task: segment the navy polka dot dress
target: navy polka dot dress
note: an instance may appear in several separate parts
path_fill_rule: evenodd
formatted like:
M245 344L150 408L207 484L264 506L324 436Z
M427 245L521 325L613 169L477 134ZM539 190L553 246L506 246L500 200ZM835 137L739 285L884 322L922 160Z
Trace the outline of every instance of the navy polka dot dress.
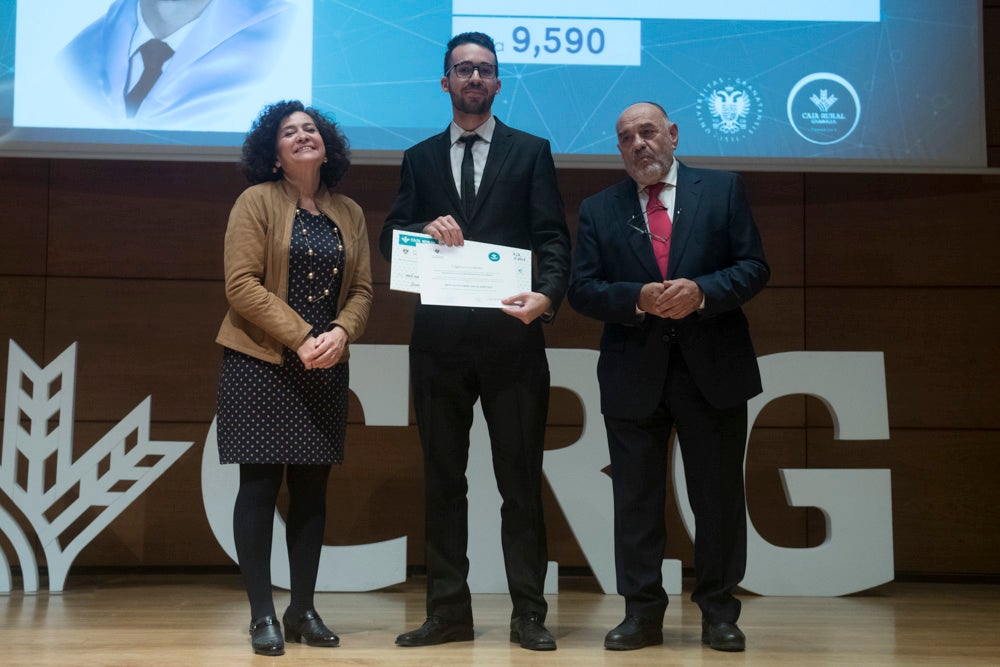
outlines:
M328 369L305 369L295 350L284 349L282 365L269 363L225 347L219 385L217 439L221 463L264 464L338 464L343 462L349 383L348 363L342 363ZM293 226L289 262L288 304L313 327L313 336L325 331L336 315L337 299L342 284L343 248L335 224L324 214L315 215L299 208Z

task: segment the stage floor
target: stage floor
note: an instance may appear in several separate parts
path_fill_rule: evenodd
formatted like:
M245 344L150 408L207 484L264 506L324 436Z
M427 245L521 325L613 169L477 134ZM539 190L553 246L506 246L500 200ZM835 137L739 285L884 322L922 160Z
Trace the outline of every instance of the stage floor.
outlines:
M63 593L26 595L19 591L0 597L0 664L36 666L137 665L148 666L269 664L278 665L397 665L403 667L450 665L528 666L645 665L851 665L1000 665L1000 586L987 584L892 583L862 594L836 598L782 598L745 595L740 627L747 633L747 652L734 654L716 652L700 645L700 614L687 597L672 596L664 625L664 645L618 653L603 649L603 635L621 620L624 605L618 596L601 594L593 578L562 577L559 595L550 596L547 626L558 640L557 652L529 652L509 642L510 603L506 595L474 595L475 641L431 647L403 648L394 646L395 635L424 622L424 578L416 577L401 585L371 593L320 593L316 607L324 619L341 637L342 647L331 649L288 644L283 657L267 658L252 655L246 631L250 612L237 574L89 574L69 577ZM287 591L275 591L279 616L287 602Z

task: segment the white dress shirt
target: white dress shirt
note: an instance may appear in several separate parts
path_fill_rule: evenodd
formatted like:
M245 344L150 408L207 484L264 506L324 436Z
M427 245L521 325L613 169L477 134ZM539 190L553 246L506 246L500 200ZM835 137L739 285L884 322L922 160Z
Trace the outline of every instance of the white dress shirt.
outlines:
M489 119L471 132L465 131L452 121L450 125L450 134L451 142L450 157L453 176L457 191L461 192L461 167L464 155L465 144L458 139L467 134L477 134L481 138L473 144L472 150L474 165L474 176L476 193L478 192L496 124L495 118L491 115Z

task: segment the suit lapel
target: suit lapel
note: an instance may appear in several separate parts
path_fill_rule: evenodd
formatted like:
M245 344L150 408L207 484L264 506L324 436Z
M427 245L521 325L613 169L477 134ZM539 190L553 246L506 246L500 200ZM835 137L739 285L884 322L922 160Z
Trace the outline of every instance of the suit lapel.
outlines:
M686 166L678 161L678 173L671 236L671 243L668 266L668 277L672 278L678 275L678 269L688 245L697 215L701 192L701 178L691 173Z
M441 188L446 195L451 206L451 210L455 212L454 218L463 229L463 233L467 233L468 223L464 216L460 194L454 181L450 152L451 147L450 127L436 137L430 152L432 160L430 167L433 173L438 175L441 180Z
M479 211L488 197L504 164L514 145L513 134L508 126L496 119L495 127L482 177L480 183L473 211L473 219Z
M662 277L649 238L643 233L644 221L638 198L638 185L631 179L627 179L620 184L615 193L617 214L618 220L611 223L617 227L612 230L612 235L624 235L625 242L635 256L642 269L655 281L661 281Z

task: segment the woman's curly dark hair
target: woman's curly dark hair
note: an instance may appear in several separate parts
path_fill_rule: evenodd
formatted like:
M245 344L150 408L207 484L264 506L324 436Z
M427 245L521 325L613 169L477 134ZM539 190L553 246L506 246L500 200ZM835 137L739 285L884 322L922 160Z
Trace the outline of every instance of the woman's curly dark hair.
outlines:
M273 171L277 157L276 150L278 131L285 118L298 111L304 112L312 118L324 142L327 161L320 168L320 180L328 187L333 187L340 181L350 165L349 143L334 121L312 107L306 107L298 100L276 102L265 107L253 124L243 143L240 169L251 184L280 180L283 176L282 170Z

